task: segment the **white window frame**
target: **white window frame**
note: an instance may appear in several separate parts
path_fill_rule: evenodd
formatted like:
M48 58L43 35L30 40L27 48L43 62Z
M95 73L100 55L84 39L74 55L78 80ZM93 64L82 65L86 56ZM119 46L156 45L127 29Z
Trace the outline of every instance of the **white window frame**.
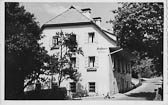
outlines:
M88 43L94 43L95 41L95 32L89 32L88 35Z
M94 68L95 66L95 56L89 56L89 63L88 67ZM91 65L91 63L92 63L92 64Z
M59 37L57 36L53 36L52 39L52 46L54 47L59 45Z
M76 82L70 82L70 91L72 92L76 92ZM74 85L74 86L73 87L73 85Z
M89 92L96 92L96 83L94 82L90 82L88 83L89 85ZM91 86L91 84L92 84L92 85Z

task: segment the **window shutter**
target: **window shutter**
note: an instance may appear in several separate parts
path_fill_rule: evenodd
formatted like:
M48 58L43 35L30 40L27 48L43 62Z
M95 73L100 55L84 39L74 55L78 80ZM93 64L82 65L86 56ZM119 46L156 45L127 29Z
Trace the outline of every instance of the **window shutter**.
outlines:
M88 63L89 59L88 57L85 57L85 68L88 68L88 65L89 61Z
M79 59L80 58L76 57L76 68L79 68Z
M95 58L95 67L98 68L99 66L99 60L97 55Z

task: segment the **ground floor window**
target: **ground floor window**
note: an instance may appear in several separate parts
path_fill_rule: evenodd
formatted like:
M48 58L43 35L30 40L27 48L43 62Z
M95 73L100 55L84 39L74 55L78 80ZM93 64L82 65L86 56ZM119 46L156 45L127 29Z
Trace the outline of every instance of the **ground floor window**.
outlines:
M89 92L95 92L95 82L89 82Z
M71 92L76 92L76 83L75 82L71 82L70 84L70 88Z

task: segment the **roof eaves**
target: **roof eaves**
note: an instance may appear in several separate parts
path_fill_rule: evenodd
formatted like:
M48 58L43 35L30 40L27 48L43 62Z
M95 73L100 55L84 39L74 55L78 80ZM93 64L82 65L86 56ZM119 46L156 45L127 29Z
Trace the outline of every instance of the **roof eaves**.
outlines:
M92 21L91 21L93 25L94 25L104 34L110 39L117 44L117 41L108 36L99 26Z
M117 36L115 34L103 29L101 30L103 31L114 36Z
M92 24L91 20L90 22L82 22L72 23L68 23L54 24L46 24L42 25L41 29L43 30L44 28L49 27L59 27L70 26L83 25L87 25Z

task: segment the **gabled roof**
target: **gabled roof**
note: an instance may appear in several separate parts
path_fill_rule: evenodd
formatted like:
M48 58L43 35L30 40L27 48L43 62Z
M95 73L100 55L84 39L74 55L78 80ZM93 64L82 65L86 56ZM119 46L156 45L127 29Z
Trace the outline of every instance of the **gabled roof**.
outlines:
M87 22L93 21L92 20L83 15L81 12L76 9L74 8L76 7L71 6L69 9L59 15L58 15L47 22L44 24L57 24L72 23Z
M107 32L108 31L103 31L105 30L100 27L91 19L82 14L82 12L76 9L76 8L72 6L64 12L51 19L44 24L43 24L41 29L43 30L46 27L56 27L67 26L86 25L93 25L105 35L114 42L116 43L116 42L115 38L110 37ZM114 35L112 36L114 37Z
M116 41L117 41L117 37L115 36L116 35L106 30L102 29L103 32L111 38Z

